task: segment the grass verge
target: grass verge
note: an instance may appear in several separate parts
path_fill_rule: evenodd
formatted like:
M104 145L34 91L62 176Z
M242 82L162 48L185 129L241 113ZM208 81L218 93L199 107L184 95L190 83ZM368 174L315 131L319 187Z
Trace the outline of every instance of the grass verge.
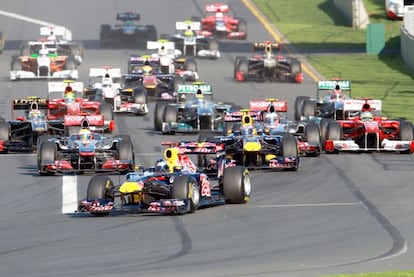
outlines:
M385 49L380 55L369 55L365 54L366 31L350 28L346 19L334 6L332 0L292 0L288 1L282 0L252 0L278 28L298 52L306 54L308 60L313 67L326 78L338 77L352 81L352 92L354 97L370 97L383 100L383 115L393 118L406 118L414 123L414 109L409 109L414 95L414 85L413 74L404 63L399 52L400 31L401 21L390 21L386 19L385 14L383 0L365 0L365 4L370 17L370 23L384 23L385 31Z

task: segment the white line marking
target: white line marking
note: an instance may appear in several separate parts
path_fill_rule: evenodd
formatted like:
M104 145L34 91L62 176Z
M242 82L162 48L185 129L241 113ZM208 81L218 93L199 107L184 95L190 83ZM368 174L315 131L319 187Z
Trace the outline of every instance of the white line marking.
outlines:
M310 204L312 203L306 204L292 204L272 205L260 205L254 207L265 208L276 208L295 207L321 207L340 206L348 206L361 205L361 203L359 202L350 202L348 203L322 203Z
M72 213L76 212L78 208L77 181L77 176L75 175L64 175L62 178L62 214L65 214Z

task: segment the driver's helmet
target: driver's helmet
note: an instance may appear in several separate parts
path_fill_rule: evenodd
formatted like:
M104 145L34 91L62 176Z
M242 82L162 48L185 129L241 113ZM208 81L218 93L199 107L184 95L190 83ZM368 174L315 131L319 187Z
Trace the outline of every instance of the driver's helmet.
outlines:
M219 12L216 13L216 18L223 18L223 13Z
M240 134L243 136L249 136L253 134L253 128L250 126L242 126L240 129Z
M155 166L155 171L158 172L169 172L169 167L166 161L162 159L160 159L156 161Z
M274 125L278 123L279 123L279 117L276 112L272 112L274 113L268 113L265 115L264 122L267 125Z
M30 120L39 119L43 119L43 117L42 113L38 110L33 110L29 111L28 115L28 119Z
M112 83L112 79L110 78L104 78L102 82L102 87L111 87Z
M89 129L85 128L84 128L80 130L78 134L79 136L79 140L84 141L86 141L92 139L92 133Z
M150 65L146 65L142 67L142 71L143 75L147 76L152 75L153 70L151 66Z
M367 111L363 112L362 111L360 118L361 116L361 120L367 122L372 121L373 119L373 114L371 112Z
M186 37L190 37L194 36L194 32L189 28L184 32L184 36Z
M64 97L64 99L66 103L70 103L75 102L76 96L71 87L69 86L67 86L65 90Z

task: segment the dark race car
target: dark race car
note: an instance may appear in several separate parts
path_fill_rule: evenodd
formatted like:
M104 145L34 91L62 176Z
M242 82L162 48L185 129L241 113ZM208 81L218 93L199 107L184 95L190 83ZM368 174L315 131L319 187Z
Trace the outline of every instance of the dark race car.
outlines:
M281 46L277 43L265 41L263 42L259 42L253 43L253 51L264 50L264 54L259 54L253 53L252 57L248 58L243 56L237 56L234 65L234 78L237 82L254 81L288 81L298 83L303 83L303 75L300 62L297 58L292 56L275 55L272 50L279 50Z
M219 38L238 39L247 39L247 23L245 19L239 17L235 17L227 15L230 10L228 4L216 3L214 4L210 4L205 6L205 11L208 13L215 13L202 18L194 16L192 18L193 21L200 21L202 25L202 34L206 36L214 36Z
M141 25L137 23L140 19L140 15L138 13L128 12L124 12L122 13L118 13L116 16L118 23L113 26L106 24L102 24L100 27L100 43L101 47L107 48L114 47L131 47L133 48L138 47L142 48L146 46L146 42L149 40L157 40L157 31L155 25Z
M79 212L88 212L94 215L106 215L115 211L127 213L149 212L165 214L175 214L194 213L198 208L232 203L239 204L246 203L249 199L251 192L251 185L249 173L244 167L227 163L222 144L208 143L189 142L165 143L170 146L164 152L164 160L157 161L154 167L146 169L142 168L126 175L126 180L116 187L112 180L105 176L95 176L89 181L86 198L80 202ZM205 172L203 168L197 168L190 158L190 155L197 155L207 153L215 157L211 160L217 170Z
M38 138L44 135L56 134L63 134L63 121L50 121L47 119L48 101L47 99L36 97L35 96L22 99L14 99L12 103L12 120L7 121L0 117L0 153L15 152L21 152L26 151L30 152L36 149ZM23 112L23 114L16 115L16 112Z

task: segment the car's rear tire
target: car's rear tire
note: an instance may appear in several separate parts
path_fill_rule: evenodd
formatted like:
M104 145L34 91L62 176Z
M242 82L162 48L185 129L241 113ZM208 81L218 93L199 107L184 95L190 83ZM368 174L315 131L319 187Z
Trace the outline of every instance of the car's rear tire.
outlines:
M296 78L297 74L301 73L301 64L298 60L294 59L293 59L290 65L290 76L291 80L296 82Z
M238 23L237 30L239 32L245 32L245 36L242 37L242 39L246 39L247 37L247 23L245 19L240 18Z
M243 75L245 79L248 75L249 61L246 59L241 59L238 65L238 71L237 69L236 74L237 72L241 72Z
M237 77L236 75L239 69L239 65L241 60L246 60L247 58L243 56L237 56L234 62L234 79L238 78Z
M198 187L197 182L194 177L187 175L180 175L175 178L174 183L172 187L172 198L180 200L187 200L189 203L189 213L194 213L198 209L200 202L200 193Z
M327 140L334 140L332 141L338 140L342 140L343 136L343 129L339 122L333 121L332 121L328 123L327 130L327 135L326 133ZM326 152L329 153L334 153L336 154L340 152L336 149L335 148L333 152Z
M196 59L190 58L186 58L185 65L185 69L192 72L197 72L197 64L195 60Z
M330 118L322 118L320 122L320 134L321 140L322 150L325 150L325 144L327 137L327 132L328 124L334 120Z
M313 100L307 99L308 100L304 100L302 108L302 116L307 117L307 118L310 117L316 116L316 104Z
M234 204L238 204L245 203L248 201L251 194L252 189L249 175L248 170L241 166L236 166L234 167L229 167L224 170L223 181L223 192L226 202Z
M22 64L21 60L17 57L13 58L13 59L11 63L11 70L14 71L18 71L22 70Z
M134 154L134 150L133 145L131 140L122 140L117 143L118 160L127 160L130 162L129 167L128 169L121 173L126 173L133 170L134 168L135 163Z
M295 137L293 135L289 134L283 134L282 139L282 147L281 145L282 152L282 156L289 157L299 158L298 147L297 141ZM291 168L287 168L284 170L291 171L297 171L298 169L298 164L297 166Z
M177 118L177 111L176 106L168 105L167 104L164 108L163 115L163 122L167 123L176 122Z
M310 97L306 96L298 96L295 98L294 107L294 116L296 121L302 120L301 119L303 107L303 104L305 101L310 99Z
M413 126L411 122L405 121L400 121L399 132L399 139L402 141L411 141L414 139L413 136L414 136L413 131ZM401 152L404 153L410 153L411 150L407 150L409 151Z
M319 127L316 123L312 122L311 122L307 124L305 128L305 134L306 140L309 144L316 145L320 145L321 141L320 136L320 131ZM306 154L308 156L319 156L320 154L320 152L318 150L317 152Z
M163 116L164 110L166 106L171 102L168 101L157 101L154 110L154 128L156 131L160 131L162 130Z

